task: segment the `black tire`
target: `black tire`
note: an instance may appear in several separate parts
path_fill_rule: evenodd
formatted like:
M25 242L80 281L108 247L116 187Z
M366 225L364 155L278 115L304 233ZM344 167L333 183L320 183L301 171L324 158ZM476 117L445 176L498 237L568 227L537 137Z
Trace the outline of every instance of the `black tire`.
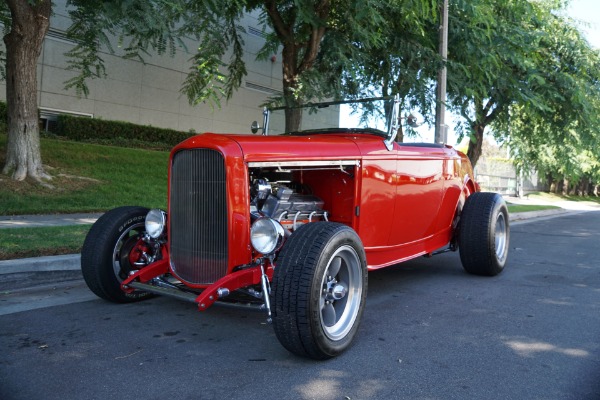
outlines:
M286 242L277 259L272 285L273 323L276 336L284 347L294 354L320 360L334 357L348 348L357 332L364 307L367 291L367 268L365 252L359 237L352 229L342 224L325 222L303 224Z
M507 260L510 234L508 210L505 201L499 194L487 192L477 192L470 195L467 199L460 217L458 239L460 256L463 267L468 273L487 276L494 276L503 271Z
M87 235L83 245L81 256L81 266L83 277L90 290L98 296L106 300L119 303L123 303L141 300L151 296L148 292L136 291L126 294L120 287L122 281L128 277L130 271L139 269L141 267L131 265L129 254L137 242L141 234L145 232L145 221L148 209L142 207L126 206L113 209L101 216L94 224Z

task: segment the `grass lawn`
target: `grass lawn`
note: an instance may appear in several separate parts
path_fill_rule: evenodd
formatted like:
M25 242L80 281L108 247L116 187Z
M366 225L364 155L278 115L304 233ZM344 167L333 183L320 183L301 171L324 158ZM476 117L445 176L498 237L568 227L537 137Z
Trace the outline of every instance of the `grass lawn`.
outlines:
M168 152L115 147L41 138L42 159L48 173L54 177L49 183L55 188L45 188L33 181L15 182L8 177L0 175L0 215L88 212L103 211L122 205L135 205L165 208L167 199ZM0 134L0 165L3 165L6 151L6 134Z
M530 200L534 200L538 199L543 200L548 202L563 201L586 202L591 202L595 203L600 204L600 197L590 196L584 196L562 195L553 193L538 192L532 193L527 196Z
M92 225L77 225L75 226L51 227L19 228L2 229L0 236L0 260L55 255L80 253L84 238Z
M556 209L561 208L556 206L540 205L525 205L511 204L509 203L507 204L509 212L510 213L527 212L532 211L536 211L552 209Z

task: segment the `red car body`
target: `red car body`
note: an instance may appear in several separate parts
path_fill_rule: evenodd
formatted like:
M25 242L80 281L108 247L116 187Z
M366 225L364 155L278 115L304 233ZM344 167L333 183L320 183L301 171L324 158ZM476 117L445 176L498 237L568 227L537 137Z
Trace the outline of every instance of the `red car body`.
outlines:
M386 149L381 138L373 135L341 132L335 135L293 136L266 136L203 134L184 141L171 151L171 160L182 149L210 148L224 155L227 169L227 205L231 215L228 232L230 243L248 243L250 230L248 168L254 163L266 162L283 163L293 161L301 162L344 161L356 162L354 179L350 179L342 170L320 171L308 171L299 176L300 182L309 185L317 196L323 199L326 209L330 210L329 221L337 221L352 227L360 236L366 252L369 270L391 265L432 252L448 244L452 237L452 222L457 210L469 194L478 190L468 158L450 146L424 143L406 144L394 143L392 152ZM254 255L248 246L232 246L229 250L229 273L238 265L249 263Z
M82 271L90 289L100 297L117 302L137 300L152 294L164 294L196 303L201 311L216 303L266 310L281 343L293 353L318 359L333 357L346 349L355 335L364 305L367 289L367 271L393 265L419 256L460 249L461 260L467 272L493 276L504 269L508 248L508 216L505 204L500 195L480 193L468 157L448 145L424 143L399 143L371 129L334 128L279 136L228 135L206 133L189 138L172 149L169 162L169 199L167 212L136 207L122 207L108 212L91 228L82 251Z

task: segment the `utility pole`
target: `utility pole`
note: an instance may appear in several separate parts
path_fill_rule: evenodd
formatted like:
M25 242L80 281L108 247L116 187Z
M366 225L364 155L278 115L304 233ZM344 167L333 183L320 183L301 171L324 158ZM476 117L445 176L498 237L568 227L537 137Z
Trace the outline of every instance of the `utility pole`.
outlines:
M447 59L448 25L448 0L443 0L443 4L441 12L441 23L439 31L439 53L445 65L438 72L436 99L436 112L435 135L435 143L447 143L447 126L445 123L445 112L447 70L445 64Z

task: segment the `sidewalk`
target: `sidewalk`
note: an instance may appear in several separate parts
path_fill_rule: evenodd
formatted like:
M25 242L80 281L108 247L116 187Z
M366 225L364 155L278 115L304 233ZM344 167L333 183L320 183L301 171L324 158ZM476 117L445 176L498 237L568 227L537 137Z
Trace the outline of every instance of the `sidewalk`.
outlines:
M521 198L515 197L504 196L505 200L511 204L522 205L543 205L560 207L562 209L566 211L589 211L600 210L600 204L592 201L588 201L550 200L545 200L537 197L531 200L527 195ZM519 215L523 213L515 213Z
M0 229L31 227L56 226L76 225L87 224L93 224L103 213L79 213L77 214L62 214L40 215L0 216Z

